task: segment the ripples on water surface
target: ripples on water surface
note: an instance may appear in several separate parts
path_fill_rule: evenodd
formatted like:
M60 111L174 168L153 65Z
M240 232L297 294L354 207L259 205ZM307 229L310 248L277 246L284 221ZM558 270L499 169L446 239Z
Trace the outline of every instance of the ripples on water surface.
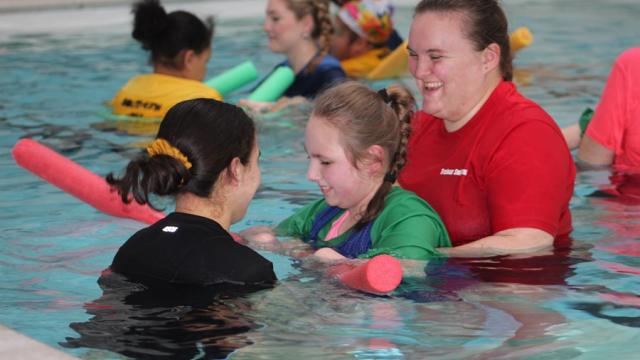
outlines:
M276 288L248 294L221 291L202 302L178 305L155 293L130 297L102 290L95 281L122 242L142 224L103 215L17 167L8 153L19 137L33 137L99 174L119 170L151 136L147 127L126 127L100 119L102 104L133 74L146 71L146 56L129 37L127 28L100 31L5 35L0 39L0 163L3 175L0 179L0 274L0 322L48 344L84 358L119 358L115 351L129 356L216 357L232 352L234 358L427 358L630 358L640 352L640 280L640 206L638 202L638 179L625 178L624 197L610 197L605 190L611 188L608 172L579 173L571 205L575 228L573 249L535 257L434 262L427 267L428 279L407 281L392 298L369 296L346 290L310 270L302 270L289 258L264 253L275 262L279 277L284 279ZM567 0L505 1L512 27L528 26L534 34L535 44L517 54L516 78L521 90L544 107L563 126L575 121L585 106L594 106L615 56L626 47L638 46L640 6L636 1ZM259 120L262 151L263 183L245 221L235 227L275 223L297 207L320 195L304 177L306 158L301 145L306 108L281 117ZM266 51L265 41L255 19L227 21L220 18L209 75L250 58L264 74L281 58ZM399 32L406 36L411 9L400 7L397 17ZM229 99L234 101L243 96L242 92ZM400 80L413 88L411 79Z

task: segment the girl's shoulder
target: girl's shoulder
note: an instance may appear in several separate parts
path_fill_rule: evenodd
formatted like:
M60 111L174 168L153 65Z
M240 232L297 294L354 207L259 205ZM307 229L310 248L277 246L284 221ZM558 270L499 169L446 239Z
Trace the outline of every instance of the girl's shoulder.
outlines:
M318 65L318 66L329 67L341 67L341 64L339 60L333 56L329 54L325 54L322 58Z
M423 216L441 221L437 212L423 199L411 191L403 189L398 186L394 186L385 199L384 204L384 208L375 220L382 220L385 222L391 222L393 223L416 216Z
M413 200L427 204L425 201L412 191L404 189L399 186L393 186L387 195L385 202L393 201L394 202L406 200Z
M293 213L278 224L275 229L276 234L284 236L296 236L307 232L313 222L319 213L329 207L324 198L321 198L297 209Z
M339 60L331 55L327 54L323 56L320 62L316 65L315 70L316 73L329 73L333 74L333 77L342 78L346 77L346 73L345 73Z
M439 239L438 241L442 240L444 245L448 243L448 236L443 221L435 210L425 201L413 192L394 186L385 199L385 205L383 210L376 218L372 228L372 234L377 234L378 240L385 238L388 240L392 238L400 244L405 246L413 241L422 244L425 237L434 240Z

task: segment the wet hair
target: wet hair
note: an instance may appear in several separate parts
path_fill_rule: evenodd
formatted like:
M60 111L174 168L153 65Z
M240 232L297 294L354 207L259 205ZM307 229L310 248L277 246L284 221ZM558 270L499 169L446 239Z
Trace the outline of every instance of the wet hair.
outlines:
M508 22L504 12L497 0L422 0L415 6L414 16L427 12L458 13L463 16L465 26L463 30L475 46L476 51L483 50L492 43L496 43L500 48L501 52L500 57L500 69L503 80L512 80L513 74L512 56L510 48L508 29Z
M243 165L248 163L255 144L256 131L253 120L239 107L212 99L201 98L183 101L175 105L169 110L160 125L156 139L163 139L186 156L192 166L188 169L183 162L169 155L159 155L149 156L146 151L129 163L122 178L117 178L110 172L106 177L107 182L118 192L125 203L131 202L131 198L141 204L149 204L149 194L166 195L176 195L180 193L191 193L200 197L209 197L219 176L228 167L233 159L238 157Z
M330 15L330 5L328 0L283 0L287 8L293 12L297 20L299 20L308 15L312 17L314 26L310 34L311 38L317 41L320 48L319 54L312 60L307 68L307 72L313 72L315 68L321 61L324 56L329 53L331 42L331 36L333 32L333 27Z
M344 147L345 152L353 165L357 168L360 161L365 159L367 149L373 145L378 145L383 148L387 156L388 162L384 181L371 200L355 227L360 227L372 220L383 210L385 197L391 189L396 177L406 161L407 146L410 133L410 123L412 115L415 110L415 101L408 89L398 85L393 85L377 92L364 85L354 81L346 81L323 92L315 101L312 116L327 122L338 129L342 135L341 141Z
M207 24L191 13L179 10L167 13L157 0L143 0L133 4L134 22L132 37L141 43L143 49L150 51L150 63L159 64L176 69L181 69L183 65L179 56L183 50L192 50L199 55L210 47L214 31L214 23L212 18L207 19Z

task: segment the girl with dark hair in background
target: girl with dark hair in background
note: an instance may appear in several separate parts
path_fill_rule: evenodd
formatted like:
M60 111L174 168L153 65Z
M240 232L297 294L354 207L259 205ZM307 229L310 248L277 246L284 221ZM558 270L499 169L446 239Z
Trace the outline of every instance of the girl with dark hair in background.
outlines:
M207 64L211 56L211 46L214 28L213 22L209 20L207 24L191 13L179 10L167 13L157 0L142 0L133 5L134 21L133 38L141 43L142 48L150 52L150 62L153 67L153 73L134 76L119 90L111 101L113 114L162 119L171 107L180 101L197 98L209 98L221 100L220 93L202 82L206 74Z

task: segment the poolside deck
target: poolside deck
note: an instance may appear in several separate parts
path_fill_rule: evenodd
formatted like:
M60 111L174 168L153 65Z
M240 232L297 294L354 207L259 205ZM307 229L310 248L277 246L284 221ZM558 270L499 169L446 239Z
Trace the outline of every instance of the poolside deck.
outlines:
M131 0L0 0L0 12L33 11L40 11L49 9L69 7L73 7L77 8L91 6L118 5L127 4L131 3Z
M132 19L130 6L135 0L0 0L0 34L4 37L14 34L33 34L46 33L100 31L111 31L130 27ZM168 11L179 9L190 11L201 16L213 15L218 19L259 18L263 16L266 0L192 0L186 1L164 0L163 4Z
M130 5L136 0L0 0L0 13L34 11L39 11L55 9L72 8L77 9L98 7ZM246 16L246 11L257 11L261 13L264 11L264 5L268 1L264 0L250 1L252 0L238 0L234 1L220 0L161 0L161 3L169 7L177 5L181 6L187 3L205 2L214 6L218 4L227 6L231 5L231 12L240 15ZM414 0L393 0L394 5L406 5L411 6L417 2ZM250 2L254 2L259 3L259 6L246 6ZM242 12L238 10L242 7Z
M23 360L32 359L66 360L77 359L77 358L43 344L4 326L0 325L0 359L21 359Z

